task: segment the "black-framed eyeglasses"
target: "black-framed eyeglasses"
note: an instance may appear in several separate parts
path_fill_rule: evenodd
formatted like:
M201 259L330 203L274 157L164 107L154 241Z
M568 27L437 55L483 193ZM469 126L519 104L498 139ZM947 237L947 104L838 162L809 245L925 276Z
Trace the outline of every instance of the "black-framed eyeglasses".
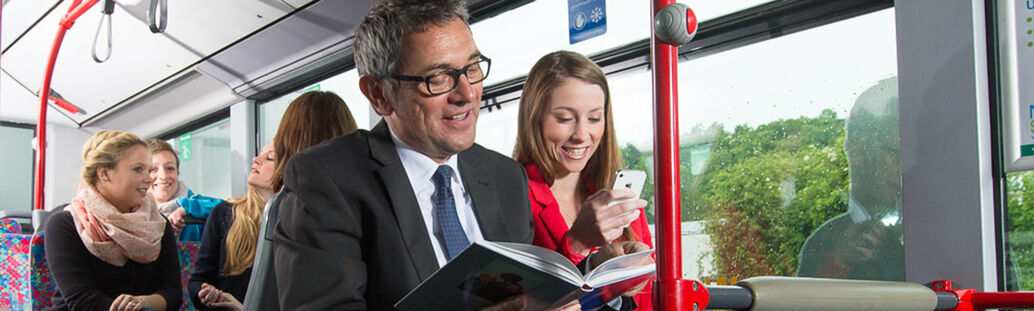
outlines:
M450 92L456 88L461 74L466 76L470 84L476 84L485 80L489 73L491 63L491 59L481 55L479 60L473 63L467 65L460 69L449 69L438 72L428 76L409 76L394 74L392 76L395 80L406 81L423 82L431 95L438 95Z

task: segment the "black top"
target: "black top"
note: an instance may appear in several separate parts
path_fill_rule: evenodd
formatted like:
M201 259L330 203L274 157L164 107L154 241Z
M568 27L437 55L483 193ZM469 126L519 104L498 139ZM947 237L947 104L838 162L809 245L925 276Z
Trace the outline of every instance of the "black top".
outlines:
M45 250L49 266L56 283L52 310L109 310L111 304L120 294L141 295L159 294L166 300L167 310L179 310L182 294L176 237L171 227L167 222L161 242L161 250L157 259L153 262L144 264L129 260L121 267L114 266L91 254L81 240L70 212L63 211L51 216L46 225Z
M223 291L231 294L240 301L244 301L250 279L252 269L249 268L239 275L229 276L221 276L220 272L226 259L226 237L233 220L232 205L224 201L213 209L206 222L202 236L198 259L195 264L188 288L189 293L195 307L199 310L212 310L200 302L198 295L203 283L208 283Z

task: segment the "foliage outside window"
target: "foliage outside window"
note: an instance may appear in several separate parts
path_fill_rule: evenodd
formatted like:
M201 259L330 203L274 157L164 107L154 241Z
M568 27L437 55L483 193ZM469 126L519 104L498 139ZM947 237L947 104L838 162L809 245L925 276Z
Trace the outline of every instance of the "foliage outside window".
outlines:
M743 278L759 275L810 276L863 279L903 280L903 246L900 211L900 160L897 121L897 91L894 16L892 8L705 57L679 63L680 176L683 229L683 269L690 278L714 277ZM653 161L652 134L652 115L641 104L650 97L648 71L612 77L616 122L626 166L652 172ZM652 221L654 213L652 202L646 211ZM848 127L854 128L855 138L849 139ZM643 196L652 201L654 196L646 190ZM844 148L850 139L855 147Z
M1006 218L1006 248L1007 264L1005 273L1007 290L1014 291L1018 290L1027 291L1034 290L1034 171L1007 173L1006 180L1007 197Z

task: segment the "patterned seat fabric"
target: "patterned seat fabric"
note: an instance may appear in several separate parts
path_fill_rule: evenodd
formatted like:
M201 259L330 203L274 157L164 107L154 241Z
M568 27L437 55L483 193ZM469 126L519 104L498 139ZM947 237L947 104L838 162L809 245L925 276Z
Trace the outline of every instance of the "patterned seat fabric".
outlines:
M52 300L55 289L55 284L46 259L44 248L44 233L40 232L35 236L33 236L30 246L31 258L31 291L34 311L42 310L52 306Z
M51 307L55 286L45 255L43 233L41 232L36 236L17 234L0 234L0 261L3 265L0 269L0 310L28 310L37 311ZM183 292L183 301L180 310L195 310L186 289L198 255L199 247L199 242L178 242L178 250L181 267L181 281Z
M29 293L29 253L31 236L22 234L0 233L0 310L31 310L32 302Z
M9 218L0 218L0 235L5 233L10 234L18 234L22 233L21 230L21 226L16 220Z
M185 242L182 241L178 242L179 258L181 267L182 297L182 305L180 310L184 311L191 310L189 311L195 310L191 299L188 292L187 286L191 275L194 269L194 264L197 259L199 251L199 242Z

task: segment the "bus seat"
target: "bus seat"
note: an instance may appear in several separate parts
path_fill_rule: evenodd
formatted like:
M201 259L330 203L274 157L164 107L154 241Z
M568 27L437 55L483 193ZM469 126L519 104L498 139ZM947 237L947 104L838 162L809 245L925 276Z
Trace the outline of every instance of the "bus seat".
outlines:
M0 210L0 233L28 234L32 234L32 227L27 225L31 223L32 217L32 211L22 211ZM20 222L17 220L24 220Z
M44 232L41 231L31 237L30 250L31 256L30 263L31 267L30 284L30 290L33 304L32 307L33 311L47 309L52 306L52 300L55 289L55 284L46 259L44 245Z
M35 235L11 234L0 234L0 260L4 263L0 273L0 310L43 310L52 306L52 299L55 289L55 284L46 259L44 247L44 232L40 231ZM181 268L181 285L183 289L183 300L180 310L195 310L186 290L187 285L199 252L199 242L178 242L178 252Z
M268 201L260 229L256 253L249 285L243 302L244 310L279 310L278 295L274 270L274 256L272 248L273 232L278 216L278 210L282 194L278 192Z
M0 261L3 265L0 269L0 310L26 310L31 309L32 301L29 291L29 276L30 270L29 266L30 256L29 252L32 236L18 233L0 233Z
M21 226L19 222L11 218L0 218L0 233L15 234L21 234L22 232Z
M182 299L182 304L180 310L185 311L191 311L195 309L189 294L187 287L194 269L194 265L198 257L200 242L192 241L178 241L178 250L181 269Z

